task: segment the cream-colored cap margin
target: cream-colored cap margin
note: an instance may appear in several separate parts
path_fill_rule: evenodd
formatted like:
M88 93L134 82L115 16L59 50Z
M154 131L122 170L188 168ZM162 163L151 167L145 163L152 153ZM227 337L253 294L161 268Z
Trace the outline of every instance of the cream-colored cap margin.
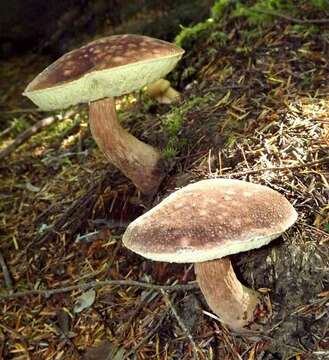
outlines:
M107 97L113 97L122 95L139 89L167 75L175 66L181 57L183 53L179 53L171 56L149 60L121 66L109 69L93 71L76 80L48 88L29 91L29 85L23 94L32 100L40 109L49 110L63 109L75 104L88 102Z
M155 261L159 261L175 263L195 263L218 259L223 257L258 248L268 244L274 239L278 237L284 232L280 232L267 237L256 237L248 240L229 242L225 244L221 244L220 246L206 249L184 248L180 249L174 253L169 253L161 252L163 253L141 252L130 246L130 250L144 257Z
M131 241L130 234L133 233L136 226L143 226L144 218L158 211L158 207L173 202L176 196L177 192L173 192L159 204L135 220L129 225L124 234L122 240L124 245L134 252L146 258L156 261L160 261L178 263L190 263L207 261L212 260L262 247L266 245L283 234L288 228L294 224L298 217L298 213L291 207L289 216L285 220L283 224L277 228L275 233L269 234L262 236L249 234L245 234L243 239L228 241L219 244L201 248L189 247L180 248L173 252L150 252L146 250L142 251L139 245ZM212 184L216 185L220 181L222 186L243 183L239 180L231 179L209 179L193 183L188 185L183 189L187 197L189 191L193 191L194 189L204 185L211 189Z

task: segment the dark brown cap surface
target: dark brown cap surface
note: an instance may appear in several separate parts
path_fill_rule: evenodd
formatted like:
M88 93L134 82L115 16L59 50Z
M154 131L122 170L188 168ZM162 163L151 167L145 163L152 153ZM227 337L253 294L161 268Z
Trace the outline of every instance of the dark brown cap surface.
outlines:
M125 233L123 239L125 246L135 252L148 258L161 261L178 262L197 262L210 260L259 247L265 245L282 233L296 221L297 214L292 205L279 193L267 187L243 181L220 179L213 179L200 181L179 190L172 194L158 205L130 224Z

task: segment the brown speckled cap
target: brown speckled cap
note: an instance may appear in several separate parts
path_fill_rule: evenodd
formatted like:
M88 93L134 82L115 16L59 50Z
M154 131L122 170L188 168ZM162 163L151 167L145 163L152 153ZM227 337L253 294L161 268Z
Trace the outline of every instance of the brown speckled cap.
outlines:
M117 96L135 90L164 76L173 68L184 52L184 50L168 42L141 35L126 34L111 36L99 39L66 54L53 63L35 78L26 88L24 94L42 108L50 109L59 108L81 102L92 101L107 96ZM71 91L63 94L69 84L75 84ZM48 94L48 101L35 95ZM55 88L62 90L57 94L48 90ZM73 95L74 90L79 96ZM71 96L71 102L66 98ZM88 81L80 81L82 78Z
M124 245L131 250L147 258L158 261L177 262L202 262L249 250L263 246L282 234L286 230L297 220L297 214L294 208L284 196L268 187L243 181L226 179L213 179L200 181L187 186L173 193L152 209L131 223L124 234L123 239Z

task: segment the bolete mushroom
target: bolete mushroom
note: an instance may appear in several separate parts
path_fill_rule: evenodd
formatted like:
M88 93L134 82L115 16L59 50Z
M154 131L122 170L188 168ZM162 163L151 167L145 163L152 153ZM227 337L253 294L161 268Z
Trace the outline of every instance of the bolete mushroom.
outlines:
M163 77L172 70L183 54L184 50L168 42L144 36L127 34L111 36L99 39L64 55L39 74L25 89L24 95L28 97L43 110L63 109L71 105L82 103L89 103L89 119L91 131L98 145L112 163L122 171L143 193L151 194L156 191L163 177L160 161L161 156L158 150L136 138L122 127L118 121L115 105L114 97L134 91Z
M278 237L296 221L297 214L294 208L284 196L268 187L243 181L223 179L202 180L187 186L173 193L156 206L130 224L123 236L123 244L132 251L152 260L181 263L187 262L194 263L197 280L209 306L218 316L222 322L236 331L258 330L269 316L269 311L266 307L265 297L259 292L248 288L241 284L235 274L230 261L229 255L251 250L263 246Z
M169 81L164 79L160 79L156 81L156 82L149 85L147 87L146 93L150 96L156 99L159 103L166 104L170 104L174 102L179 100L180 96L180 94L178 91L171 87L171 85Z

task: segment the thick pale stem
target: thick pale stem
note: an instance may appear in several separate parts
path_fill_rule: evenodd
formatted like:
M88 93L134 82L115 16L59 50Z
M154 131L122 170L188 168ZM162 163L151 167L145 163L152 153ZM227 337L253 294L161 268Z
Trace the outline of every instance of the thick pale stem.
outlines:
M89 110L89 122L92 134L100 149L104 152L108 159L128 177L143 194L151 194L155 193L163 177L160 165L160 153L156 149L149 145L144 143L136 138L127 131L121 127L117 117L115 106L115 102L113 98L107 98L90 103Z
M242 285L237 278L232 267L230 260L226 257L221 259L198 263L195 264L195 269L197 280L202 291L210 308L221 320L225 324L235 331L242 332L249 330L259 330L265 319L269 316L269 312L265 297L258 292L248 288Z

